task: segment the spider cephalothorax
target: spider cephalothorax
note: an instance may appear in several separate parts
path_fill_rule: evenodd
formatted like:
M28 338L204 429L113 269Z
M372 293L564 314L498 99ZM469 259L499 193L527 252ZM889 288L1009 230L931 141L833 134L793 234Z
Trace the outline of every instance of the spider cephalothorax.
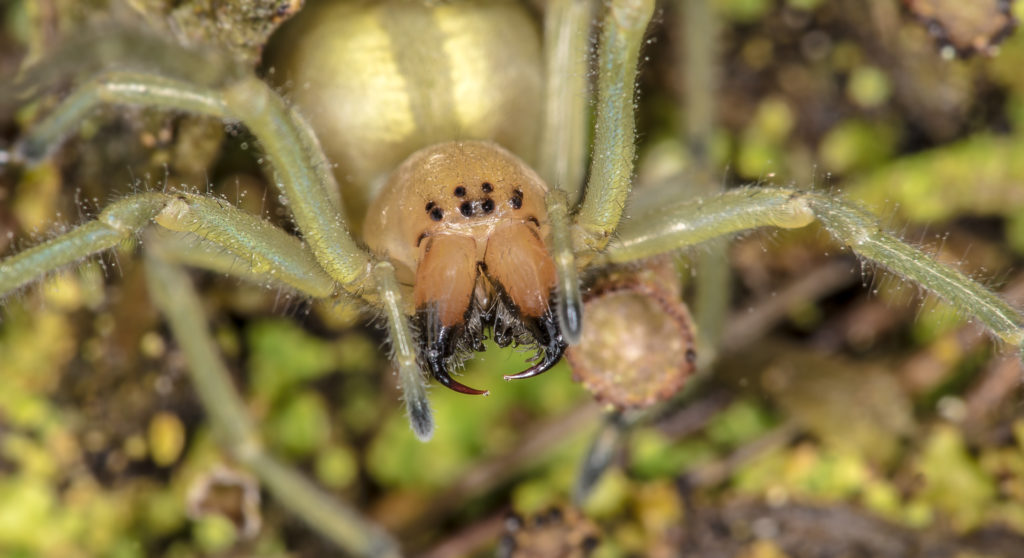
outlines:
M416 152L397 169L371 207L364 232L370 249L394 262L399 280L413 285L415 313L424 346L423 357L433 374L442 384L459 392L474 394L487 393L465 386L448 376L446 361L459 351L479 350L486 326L492 329L494 342L503 347L516 343L536 343L544 352L539 362L523 372L507 378L524 378L544 372L559 360L566 347L549 304L556 280L555 265L544 243L549 230L544 200L548 190L542 179L520 159L493 142L463 141L439 144Z

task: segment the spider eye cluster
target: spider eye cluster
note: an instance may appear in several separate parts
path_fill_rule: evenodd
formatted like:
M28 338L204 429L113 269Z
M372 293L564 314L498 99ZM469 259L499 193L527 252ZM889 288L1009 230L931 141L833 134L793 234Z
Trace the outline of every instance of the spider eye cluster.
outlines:
M493 196L487 195L495 192L495 186L490 181L485 181L480 184L479 189L481 193L481 197L472 197L472 193L463 185L456 186L452 191L456 204L455 208L465 218L484 217L491 215L499 207ZM425 210L432 222L443 222L446 212L436 201L432 200L426 203ZM523 206L523 190L519 187L514 187L507 200L507 205L513 210L520 210Z
M443 220L444 215L444 211L439 207L432 200L426 204L426 211L427 213L433 221L439 221Z

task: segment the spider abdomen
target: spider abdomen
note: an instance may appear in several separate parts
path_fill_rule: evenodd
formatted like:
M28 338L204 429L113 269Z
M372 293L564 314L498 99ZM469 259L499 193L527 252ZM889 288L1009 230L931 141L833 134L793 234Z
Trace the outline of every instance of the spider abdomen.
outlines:
M506 0L485 2L430 2L390 0L379 2L323 2L311 5L283 28L274 48L275 77L285 84L291 98L311 122L329 158L336 166L335 175L343 189L350 220L357 230L364 213L385 178L407 155L428 145L459 138L492 139L529 158L536 143L542 81L539 27L521 3Z

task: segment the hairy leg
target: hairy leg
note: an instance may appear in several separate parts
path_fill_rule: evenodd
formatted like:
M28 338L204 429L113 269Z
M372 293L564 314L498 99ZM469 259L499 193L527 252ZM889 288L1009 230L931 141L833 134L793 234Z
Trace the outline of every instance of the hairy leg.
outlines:
M361 515L358 511L329 496L295 471L265 452L243 402L232 383L230 375L219 355L205 319L201 303L188 275L181 267L163 258L159 240L151 239L146 254L147 278L151 297L164 315L175 338L186 356L190 377L209 419L214 434L231 456L256 474L278 502L347 552L357 556L386 558L399 557L398 544L380 527Z
M568 204L575 205L579 200L582 187L587 144L586 122L589 100L587 78L588 68L589 35L595 4L592 0L556 0L548 3L544 19L545 85L543 116L544 121L540 137L537 169L546 182L565 191Z
M255 77L246 77L221 88L198 86L188 82L155 74L135 72L107 72L82 85L27 134L19 144L14 156L30 162L45 156L81 123L82 119L98 106L105 104L130 104L186 111L243 123L260 141L276 174L276 181L287 199L296 221L317 260L330 276L350 292L357 293L370 286L370 256L357 245L344 226L337 187L315 138L300 117L288 108L277 94Z
M548 193L546 202L551 231L549 242L549 249L555 264L556 276L555 294L556 298L555 312L564 342L570 345L576 345L581 337L583 305L576 261L573 251L571 235L569 227L569 213L566 192L555 189Z
M643 218L624 223L615 239L601 257L607 263L628 262L671 251L735 233L760 227L799 228L818 220L833 237L867 260L876 263L945 299L965 314L974 316L997 337L1018 349L1024 344L1023 320L1020 313L987 288L956 270L943 265L884 229L871 213L845 200L817 193L781 188L744 188L726 192L712 197L678 204L657 210Z
M610 3L604 18L599 48L597 97L594 144L589 180L583 200L577 214L573 240L576 253L581 257L581 265L586 266L590 255L603 250L618 227L631 186L635 145L634 87L639 50L649 21L653 12L653 0L618 0Z
M421 441L427 441L432 437L434 426L433 417L427 396L424 376L417 361L416 343L408 323L408 317L403 307L398 283L393 265L388 262L381 262L376 264L373 271L378 288L378 292L386 314L394 360L403 394L410 423L415 434Z
M382 303L373 272L374 259L356 244L345 226L341 197L329 164L308 124L264 83L246 72L233 76L227 84L198 85L189 80L169 76L180 75L181 71L168 71L166 76L158 69L141 71L113 71L100 74L81 86L23 138L14 154L14 159L29 162L43 156L73 130L90 111L101 104L132 104L192 112L244 124L259 140L275 172L275 180L283 193L313 257L333 283L371 303ZM192 60L195 53L173 45L164 45L168 52L154 60ZM408 319L388 324L392 332L399 331L402 338L412 338ZM399 297L394 306L405 308L400 292L394 289L388 296ZM319 285L316 289L318 295L324 291ZM425 430L414 426L421 435ZM18 259L21 254L2 264Z
M587 49L594 4L591 0L558 0L548 4L544 19L545 65L546 90L538 157L540 174L550 187L547 204L551 233L548 246L555 260L558 279L555 289L555 306L562 337L570 345L578 343L581 334L583 305L570 231L570 209L579 198L582 186L587 136L585 123L589 102L587 79L588 66Z
M154 224L169 230L196 234L207 245L220 250L221 257L207 255L218 267L212 268L220 272L224 266L245 262L249 267L243 270L249 278L265 283L284 284L307 296L318 298L331 297L335 290L335 282L320 268L310 252L299 239L254 216L221 201L191 194L165 194L153 192L129 196L112 204L102 211L96 220L88 222L66 233L0 261L0 297L64 267L101 253L137 236L144 229Z

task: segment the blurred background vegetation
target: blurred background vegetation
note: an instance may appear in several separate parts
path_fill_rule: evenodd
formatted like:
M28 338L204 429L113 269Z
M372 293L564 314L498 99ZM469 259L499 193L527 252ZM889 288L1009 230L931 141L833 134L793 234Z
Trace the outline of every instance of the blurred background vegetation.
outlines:
M405 421L380 331L355 311L325 310L293 296L196 273L215 336L270 450L395 533L410 554L434 557L493 556L497 544L521 557L538 540L559 539L603 557L1019 556L1024 544L1024 420L1020 361L951 309L861 263L813 227L796 233L747 235L729 247L734 291L716 366L675 401L640 419L606 415L573 380L565 364L537 379L505 384L499 376L523 369L523 354L491 347L467 365L468 384L492 389L490 398L474 398L432 388L438 431L430 444L417 442ZM696 88L713 88L715 126L706 144L714 181L729 185L756 182L827 190L864 204L939 260L959 267L1015 301L1024 301L1024 39L1009 22L1024 16L1022 2L909 0L713 0L714 80L689 84L684 63L684 2L660 2L641 67L639 184L656 184L692 171L696 160L682 134L689 121L682 100ZM330 556L337 551L260 493L258 483L217 450L185 375L183 357L148 301L141 270L127 247L4 302L0 324L0 555L14 557ZM150 110L110 108L90 120L53 159L29 171L0 173L0 253L9 254L85 219L125 192L171 184L199 185L283 224L286 212L264 181L251 136L208 120ZM13 76L25 60L38 59L62 37L114 16L231 51L256 63L266 38L300 3L133 0L112 7L99 0L9 0L0 4L0 76ZM595 437L613 433L607 468L572 507L582 461ZM60 97L55 93L0 112L0 130L7 144Z

